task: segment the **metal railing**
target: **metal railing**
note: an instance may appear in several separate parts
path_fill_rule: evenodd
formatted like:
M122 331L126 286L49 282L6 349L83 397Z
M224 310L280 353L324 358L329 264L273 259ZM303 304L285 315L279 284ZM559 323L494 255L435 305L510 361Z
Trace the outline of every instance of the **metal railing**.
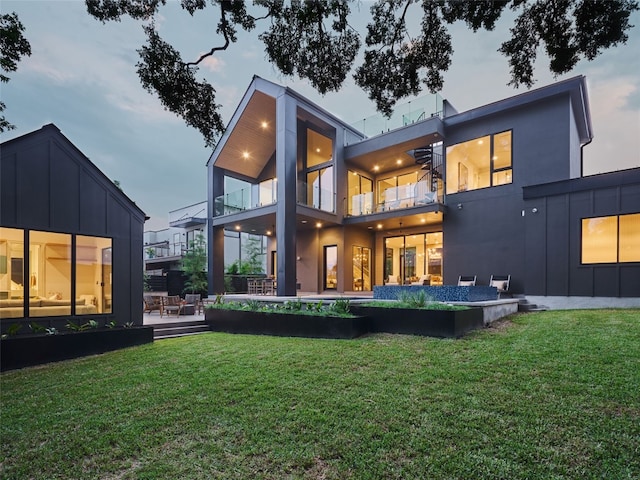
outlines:
M434 117L442 118L443 110L443 98L437 93L416 98L403 104L395 105L393 114L388 118L382 114L376 114L353 123L352 127L363 133L369 137L376 136L394 129L402 127Z

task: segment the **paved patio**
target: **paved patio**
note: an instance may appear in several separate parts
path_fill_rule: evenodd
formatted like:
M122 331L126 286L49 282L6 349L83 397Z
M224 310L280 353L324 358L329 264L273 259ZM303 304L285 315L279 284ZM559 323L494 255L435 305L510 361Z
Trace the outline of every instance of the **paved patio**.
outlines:
M280 303L289 300L299 299L303 301L311 301L316 302L320 300L328 303L339 298L348 298L351 300L365 300L373 298L373 292L318 293L310 292L299 292L297 296L254 295L244 294L228 294L223 296L225 301L240 301L255 300L269 302ZM161 317L158 311L154 311L151 313L143 313L143 325L158 325L169 324L179 322L190 322L204 320L204 313L189 315L168 315L166 314Z

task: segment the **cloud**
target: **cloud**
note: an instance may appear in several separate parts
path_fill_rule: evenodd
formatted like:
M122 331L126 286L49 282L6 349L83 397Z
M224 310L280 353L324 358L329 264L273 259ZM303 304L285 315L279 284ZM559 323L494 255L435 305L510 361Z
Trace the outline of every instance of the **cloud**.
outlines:
M199 64L204 68L212 72L220 72L225 67L225 63L221 58L214 56L208 56ZM199 54L202 55L203 53Z

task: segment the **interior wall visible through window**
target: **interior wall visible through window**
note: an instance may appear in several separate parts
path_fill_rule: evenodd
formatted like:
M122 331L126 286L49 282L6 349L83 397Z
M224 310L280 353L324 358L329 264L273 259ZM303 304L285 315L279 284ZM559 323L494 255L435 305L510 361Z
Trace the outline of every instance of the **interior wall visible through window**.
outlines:
M446 193L449 194L512 183L512 131L507 131L486 136L449 146L446 150Z

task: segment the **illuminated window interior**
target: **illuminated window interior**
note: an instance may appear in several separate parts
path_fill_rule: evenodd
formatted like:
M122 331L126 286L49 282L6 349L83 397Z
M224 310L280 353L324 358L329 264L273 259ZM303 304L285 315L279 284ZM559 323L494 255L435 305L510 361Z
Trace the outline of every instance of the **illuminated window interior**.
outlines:
M631 214L627 215L588 218L582 219L582 239L581 256L583 264L640 262L640 214Z
M108 313L112 312L112 240L107 238L76 235L75 268L72 254L73 236L69 234L38 231L28 231L29 242L26 250L24 243L24 231L20 229L0 228L0 318L19 318L25 316L25 307L28 301L28 317L63 316ZM73 284L75 280L75 298L73 298Z
M448 194L512 183L512 131L507 131L474 139L447 147L446 169L447 189Z

